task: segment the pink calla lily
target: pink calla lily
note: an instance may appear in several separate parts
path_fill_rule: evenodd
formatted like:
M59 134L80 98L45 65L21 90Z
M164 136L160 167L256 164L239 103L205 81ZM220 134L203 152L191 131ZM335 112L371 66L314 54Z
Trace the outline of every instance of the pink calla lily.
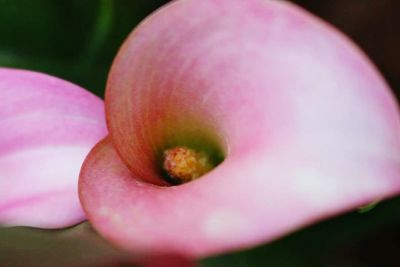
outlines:
M31 226L45 228L57 228L69 226L85 219L79 200L77 192L77 182L81 165L86 155L96 142L106 135L103 104L101 100L83 89L68 82L46 75L33 72L13 69L0 68L0 98L2 102L0 108L0 225L8 225Z
M80 198L89 220L103 236L124 249L141 253L177 253L193 257L200 257L256 245L279 237L320 220L399 193L400 189L400 126L397 106L384 80L364 54L348 39L329 25L289 2L262 0L183 0L173 2L146 19L127 39L115 59L109 77L106 95L106 113L110 136L96 146L85 161L80 177ZM160 170L160 157L165 149L174 146L187 146L224 156L223 162L197 180L176 186L168 186Z

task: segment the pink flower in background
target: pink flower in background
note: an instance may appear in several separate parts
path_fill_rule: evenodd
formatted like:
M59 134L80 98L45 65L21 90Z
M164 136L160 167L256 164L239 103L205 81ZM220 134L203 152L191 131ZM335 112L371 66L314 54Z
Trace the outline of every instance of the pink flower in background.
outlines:
M65 227L83 221L85 217L80 205L77 193L77 183L80 167L85 157L94 144L100 139L106 135L103 104L101 100L83 89L68 82L42 74L28 71L0 68L0 224L5 225L16 225L55 228Z
M126 250L141 253L178 254L194 257L201 257L252 246L275 239L317 221L399 193L400 127L397 106L387 85L371 63L355 45L332 27L289 2L258 0L183 0L174 2L147 18L127 39L114 61L108 81L105 106L109 135L92 150L85 162L81 172L79 188L81 201L90 222L107 239ZM214 165L213 169L198 179L175 186L170 185L172 174L165 175L164 166L186 166L188 162L201 162L203 156ZM172 148L175 158L186 153L191 159L164 164L164 157ZM183 148L190 149L182 154L174 153Z

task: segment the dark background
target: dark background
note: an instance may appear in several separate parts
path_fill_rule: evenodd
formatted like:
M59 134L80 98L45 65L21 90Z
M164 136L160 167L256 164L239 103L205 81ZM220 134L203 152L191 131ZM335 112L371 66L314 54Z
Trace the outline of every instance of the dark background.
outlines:
M134 26L152 11L168 1L157 0L0 0L0 66L16 67L40 71L60 77L78 84L101 96L104 92L105 83L110 65L121 43ZM267 245L246 251L234 253L203 260L201 266L225 266L322 267L379 267L400 266L400 197L379 204L367 213L354 212L318 224ZM395 93L399 98L400 73L400 0L299 0L295 2L330 22L350 36L367 53L383 74Z

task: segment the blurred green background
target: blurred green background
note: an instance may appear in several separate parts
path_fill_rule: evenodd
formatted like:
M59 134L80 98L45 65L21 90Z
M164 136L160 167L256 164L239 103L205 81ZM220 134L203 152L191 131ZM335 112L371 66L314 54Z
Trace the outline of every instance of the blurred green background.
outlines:
M82 86L102 97L108 71L114 57L123 40L137 23L154 10L169 1L160 0L0 0L0 66L5 66L29 69L44 72L66 79ZM323 222L266 245L246 251L229 254L202 260L200 266L240 266L305 267L373 267L400 267L400 197L381 203L369 212L355 212ZM396 0L299 0L294 1L308 10L329 21L347 34L366 51L381 71L395 92L399 97L400 73L400 1Z

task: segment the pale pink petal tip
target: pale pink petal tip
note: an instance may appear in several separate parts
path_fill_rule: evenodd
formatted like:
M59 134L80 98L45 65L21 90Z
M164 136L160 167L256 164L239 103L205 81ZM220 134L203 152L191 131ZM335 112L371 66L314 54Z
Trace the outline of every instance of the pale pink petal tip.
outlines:
M102 100L83 89L68 82L46 75L29 71L0 68L0 224L16 226L30 226L48 228L55 228L68 226L83 221L85 217L80 205L77 192L77 184L80 168L85 157L90 150L106 133L103 104Z
M348 39L332 27L298 7L286 1L252 0L183 0L173 2L144 21L126 40L112 66L106 91L106 109L110 138L97 145L86 160L80 176L80 198L90 221L100 233L115 244L128 250L202 257L252 246L275 239L317 221L400 193L400 125L397 105L387 85L368 58ZM197 180L177 186L166 186L157 169L157 157L166 146L206 136L212 132L226 153L225 160L213 170Z

